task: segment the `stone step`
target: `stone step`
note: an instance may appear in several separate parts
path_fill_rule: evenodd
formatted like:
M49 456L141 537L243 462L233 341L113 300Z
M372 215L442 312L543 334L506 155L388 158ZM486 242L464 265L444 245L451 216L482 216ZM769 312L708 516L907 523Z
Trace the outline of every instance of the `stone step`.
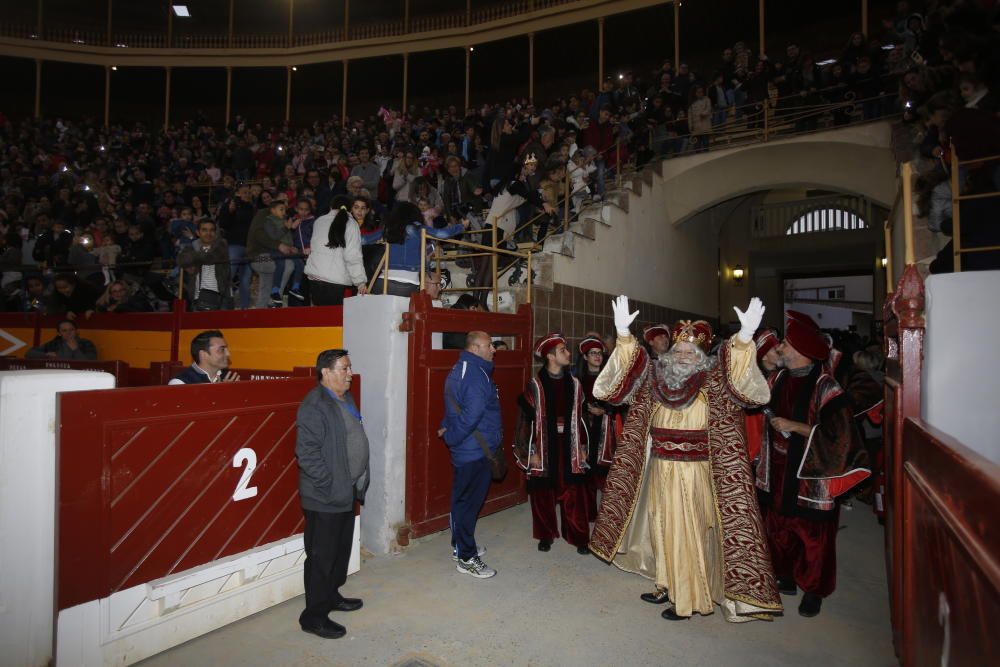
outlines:
M578 236L592 240L596 240L596 227L597 223L591 219L585 220L577 220L570 223L569 227L571 232L572 232Z
M543 252L550 253L560 254L571 258L575 256L574 248L576 235L570 233L553 234L544 240Z

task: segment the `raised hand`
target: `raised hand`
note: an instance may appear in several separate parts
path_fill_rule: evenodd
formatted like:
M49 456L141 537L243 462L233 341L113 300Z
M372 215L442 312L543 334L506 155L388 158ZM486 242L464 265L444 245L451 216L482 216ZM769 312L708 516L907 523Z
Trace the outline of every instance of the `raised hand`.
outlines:
M624 336L629 335L629 326L636 318L640 311L629 313L629 304L627 296L621 295L612 300L612 307L615 325L618 334Z
M737 315L741 324L741 328L738 337L744 342L748 342L752 340L754 334L759 327L765 310L763 303L759 298L753 296L745 312L736 307L733 308Z

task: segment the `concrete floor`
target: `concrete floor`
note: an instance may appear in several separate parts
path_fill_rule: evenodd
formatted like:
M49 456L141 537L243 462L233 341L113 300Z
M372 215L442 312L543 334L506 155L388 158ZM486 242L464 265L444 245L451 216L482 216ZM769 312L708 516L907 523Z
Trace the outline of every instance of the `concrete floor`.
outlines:
M347 626L347 637L328 641L301 632L296 622L303 603L300 597L141 662L146 667L195 665L255 667L390 665L659 665L712 666L730 664L742 667L791 665L888 667L896 664L891 644L882 531L868 506L856 503L854 510L841 512L838 589L815 619L801 618L796 611L800 596L784 598L786 615L772 623L727 624L719 613L678 623L660 619L661 607L641 602L638 596L651 588L645 580L610 567L593 556L580 556L565 542L557 543L549 553L538 552L530 534L530 513L526 504L480 520L476 538L489 549L483 560L500 572L492 579L480 580L458 573L450 558L449 536L445 532L420 539L401 554L368 558L342 589L345 595L364 598L365 608L355 613L333 613L330 618Z

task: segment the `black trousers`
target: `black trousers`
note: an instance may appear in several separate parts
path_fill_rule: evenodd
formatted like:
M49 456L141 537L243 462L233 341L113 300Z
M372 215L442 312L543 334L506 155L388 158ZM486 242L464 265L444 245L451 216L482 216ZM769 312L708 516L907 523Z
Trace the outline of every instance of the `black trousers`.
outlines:
M306 606L299 619L301 625L318 625L324 621L331 610L344 599L338 590L346 580L353 539L355 520L353 511L334 513L303 510L305 518L304 545L306 556L304 564L304 582Z
M354 288L350 285L342 285L311 279L308 279L311 302L313 306L328 306L343 305L345 289Z

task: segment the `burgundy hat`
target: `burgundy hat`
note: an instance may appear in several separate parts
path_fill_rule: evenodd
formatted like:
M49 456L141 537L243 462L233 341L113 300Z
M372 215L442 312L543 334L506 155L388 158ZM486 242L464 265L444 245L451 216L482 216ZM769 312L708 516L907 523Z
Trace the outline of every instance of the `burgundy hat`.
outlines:
M780 342L774 330L770 328L762 328L755 334L754 339L756 350L756 355L758 364L768 352L778 346Z
M579 350L581 354L586 355L590 351L595 349L600 350L605 356L608 352L604 343L600 339L593 337L588 337L583 339L579 345Z
M713 336L713 331L711 325L707 322L703 320L692 321L690 320L682 320L673 326L671 333L671 339L673 344L680 342L687 342L695 344L707 354L710 350Z
M664 324L655 324L646 327L643 332L643 337L647 344L651 344L653 339L662 334L670 338L670 328Z
M785 341L801 354L818 361L824 361L829 357L830 348L819 327L809 316L797 311L787 311L787 317L785 337Z
M534 353L537 358L544 360L547 354L554 350L560 343L565 345L566 341L564 337L558 333L551 333L539 339L534 348Z

